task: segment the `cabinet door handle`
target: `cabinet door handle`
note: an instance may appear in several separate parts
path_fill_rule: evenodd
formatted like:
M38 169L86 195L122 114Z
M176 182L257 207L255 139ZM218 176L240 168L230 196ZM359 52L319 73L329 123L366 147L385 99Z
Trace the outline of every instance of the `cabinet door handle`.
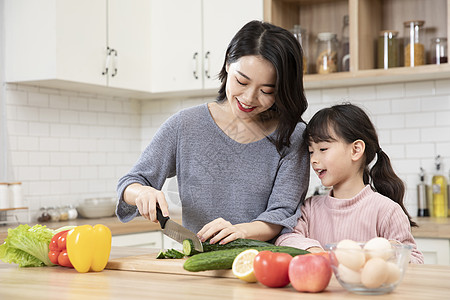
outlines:
M117 75L118 71L118 51L114 49L111 49L111 53L113 54L113 63L114 71L112 75L110 76L115 77Z
M205 77L206 75L207 79L210 79L211 78L210 73L210 51L207 51L205 55Z
M195 52L193 56L193 75L195 79L198 79L198 52Z
M106 75L108 74L108 70L110 62L111 52L112 48L111 50L108 46L106 50L107 55L105 61L105 65L103 70L102 75Z

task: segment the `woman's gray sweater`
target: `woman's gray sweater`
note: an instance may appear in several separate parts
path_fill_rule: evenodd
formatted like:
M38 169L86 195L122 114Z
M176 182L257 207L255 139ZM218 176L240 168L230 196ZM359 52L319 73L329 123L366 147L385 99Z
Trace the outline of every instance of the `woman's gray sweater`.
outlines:
M210 114L207 103L177 112L163 124L131 170L119 180L117 190L119 197L116 213L120 221L127 222L139 215L137 208L124 202L123 193L126 187L134 182L160 189L168 177L177 176L182 207L182 217L183 225L194 232L198 232L205 224L217 218L221 217L233 224L248 222L257 220L284 226L283 233L292 231L300 215L299 207L307 192L309 180L309 156L307 146L301 142L305 124L299 122L291 137L291 146L283 150L281 156L277 151L275 145L266 138L258 141L245 144L238 143L223 132L217 125Z

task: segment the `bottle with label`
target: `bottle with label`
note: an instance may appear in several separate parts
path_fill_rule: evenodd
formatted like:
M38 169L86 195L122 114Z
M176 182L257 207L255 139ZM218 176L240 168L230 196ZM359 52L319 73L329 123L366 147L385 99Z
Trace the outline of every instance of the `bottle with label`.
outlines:
M411 66L412 67L426 64L425 63L425 48L423 40L424 38L424 28L423 28L425 21L421 20L412 20L404 22L404 36L405 40L404 45L404 65L407 67Z
M438 155L435 160L436 170L436 174L432 178L432 189L433 217L448 217L448 205L447 186L447 182L446 177L442 174L441 167L441 157L442 156Z
M420 177L420 182L417 186L418 213L417 216L420 217L429 217L430 215L428 207L428 196L427 191L428 187L425 182L425 175L424 170L421 166L419 175Z

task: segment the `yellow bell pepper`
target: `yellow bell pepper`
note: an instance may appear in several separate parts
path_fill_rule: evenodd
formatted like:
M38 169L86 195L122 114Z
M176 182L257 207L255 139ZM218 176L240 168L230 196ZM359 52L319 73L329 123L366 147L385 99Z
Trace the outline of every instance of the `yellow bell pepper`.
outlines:
M83 273L90 271L96 271L94 272L102 271L105 267L108 261L110 253L112 236L109 228L100 224L98 224L93 227L90 225L86 225L78 226L69 231L67 235L67 243L66 245L69 258L71 263L78 272Z

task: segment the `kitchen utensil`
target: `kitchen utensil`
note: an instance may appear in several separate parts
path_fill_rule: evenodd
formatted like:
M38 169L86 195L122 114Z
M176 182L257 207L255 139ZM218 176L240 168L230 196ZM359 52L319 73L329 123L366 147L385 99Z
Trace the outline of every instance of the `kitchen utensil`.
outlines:
M188 239L192 240L194 244L194 248L198 251L203 252L203 247L201 242L197 235L191 231L187 229L181 225L170 219L170 217L164 217L160 208L157 205L157 218L160 224L163 233L167 236L171 238L180 243L183 243L184 240Z

